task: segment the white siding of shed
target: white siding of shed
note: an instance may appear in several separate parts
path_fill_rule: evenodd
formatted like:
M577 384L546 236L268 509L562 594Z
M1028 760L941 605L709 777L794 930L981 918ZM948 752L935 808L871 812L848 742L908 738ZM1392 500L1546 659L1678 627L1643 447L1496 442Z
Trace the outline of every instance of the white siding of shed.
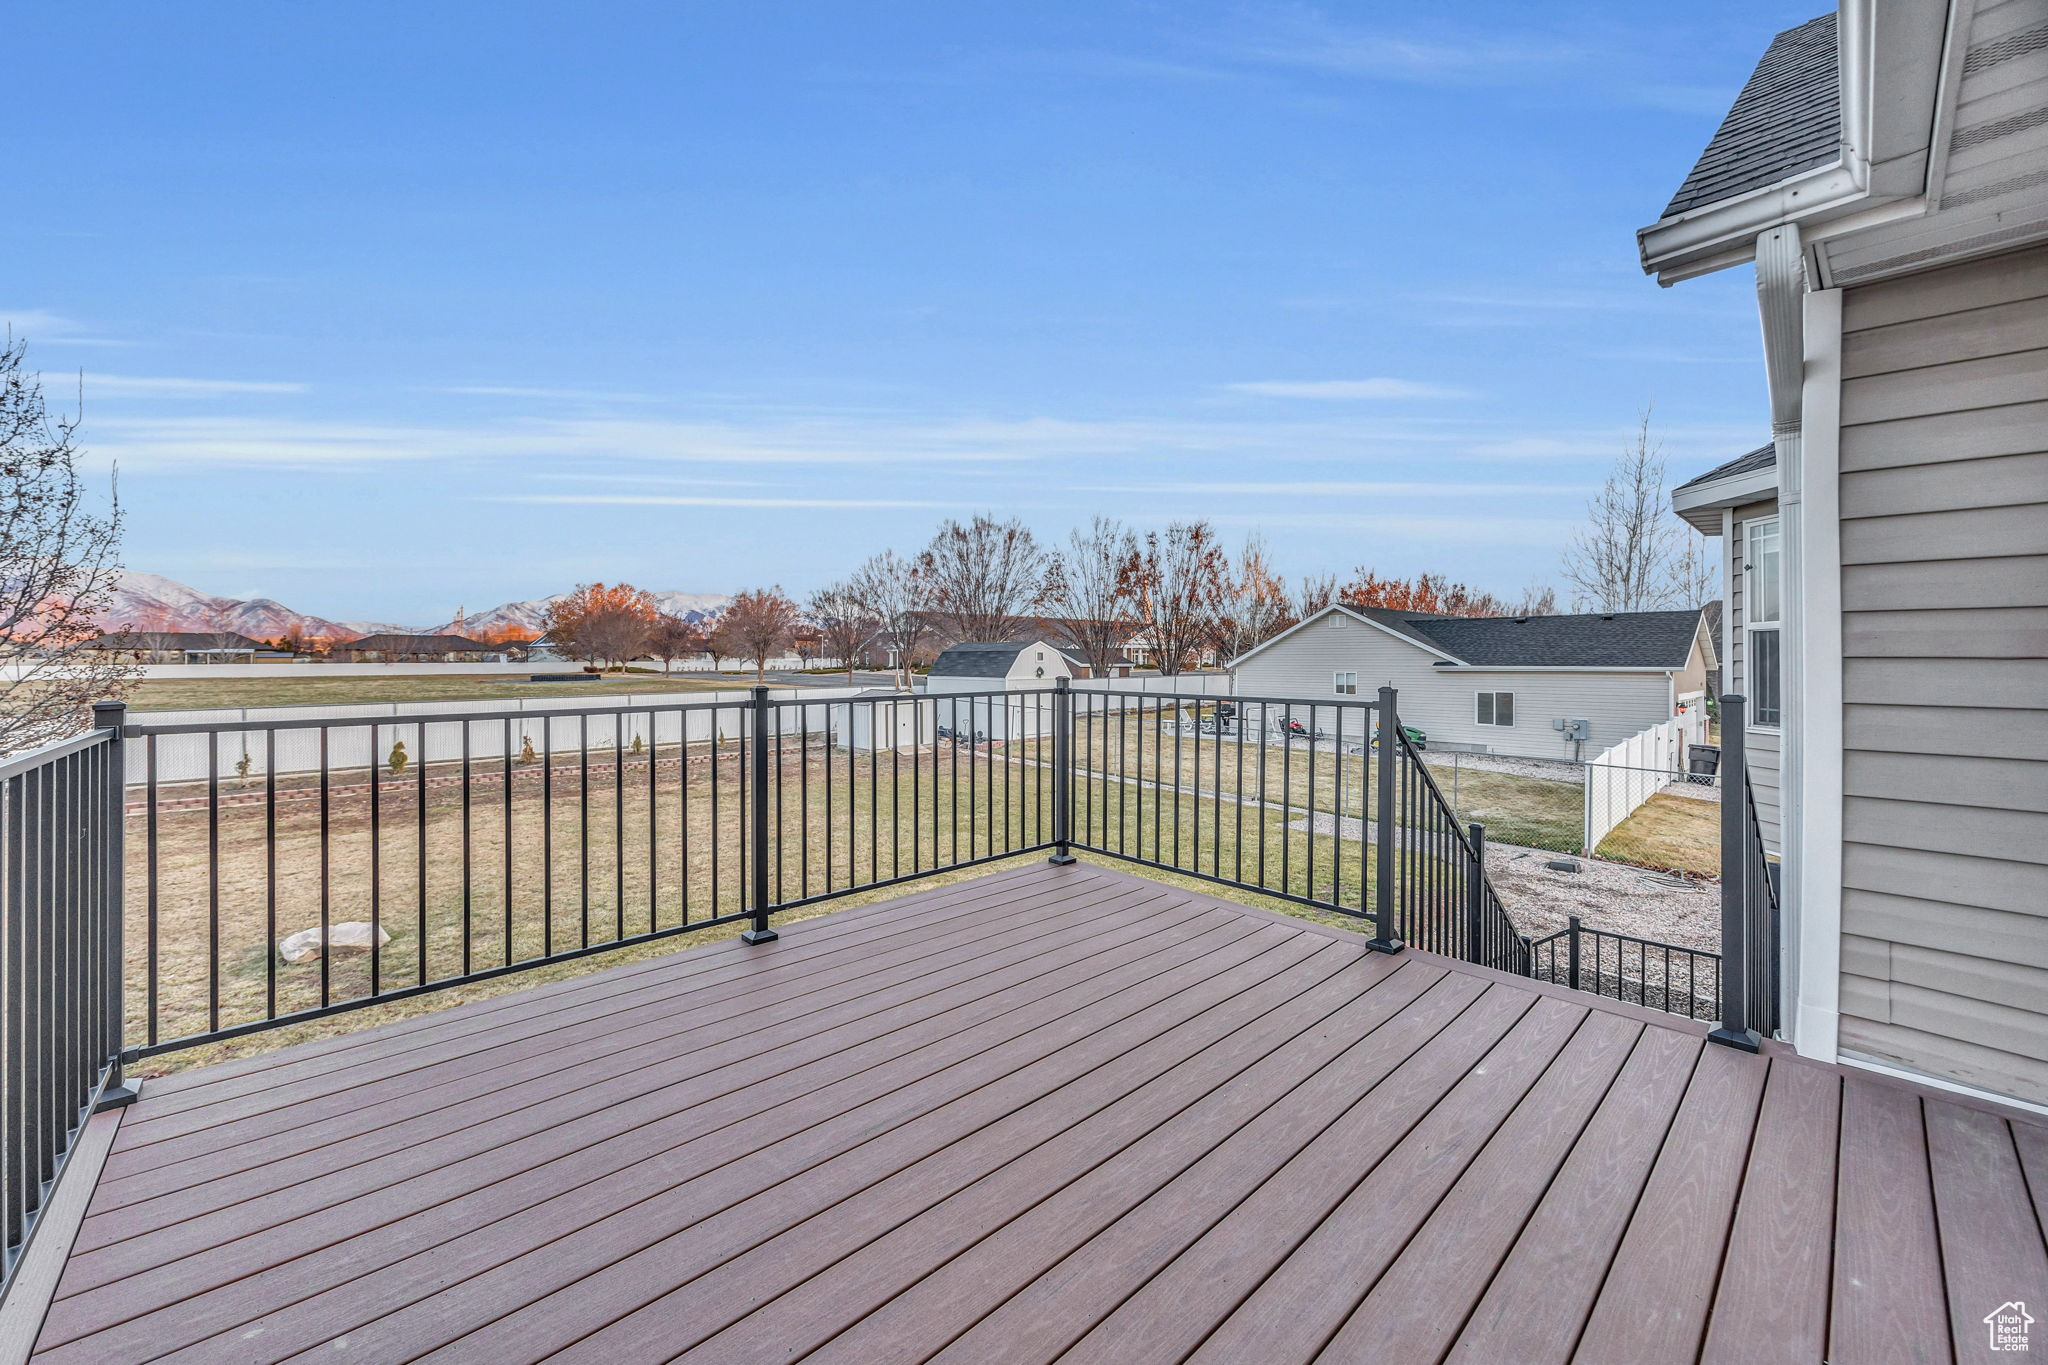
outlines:
M2048 250L2038 248L1845 291L1841 447L1844 758L1841 1047L2036 1102L2048 1102L2048 414Z

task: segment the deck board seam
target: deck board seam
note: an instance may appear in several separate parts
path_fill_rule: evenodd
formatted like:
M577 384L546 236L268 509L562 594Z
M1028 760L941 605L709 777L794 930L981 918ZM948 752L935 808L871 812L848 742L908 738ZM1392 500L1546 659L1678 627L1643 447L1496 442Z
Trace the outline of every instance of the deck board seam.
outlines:
M1091 1005L1101 1003L1099 1000L1084 1002L1075 1006L1059 1015L1055 1016L1051 1019L1043 1021L1034 1027L1042 1027L1056 1022L1079 1010L1089 1008ZM797 1130L797 1132L807 1131L811 1127L815 1127L839 1117L848 1111L841 1110L818 1118L804 1129ZM1224 928L1231 927L1227 924L1216 926L1213 928L1194 934L1187 942L1198 942L1203 938ZM1247 939L1257 936L1265 926L1253 925L1245 925L1243 932L1237 937ZM1150 952L1143 954L1134 961L1138 962L1142 962L1151 957L1157 956L1161 953L1171 951L1174 945L1162 945L1160 949L1156 952ZM907 1078L902 1085L894 1088L899 1089L909 1085L915 1084L926 1076L932 1073L920 1073L919 1075ZM410 1209L394 1215L394 1218L404 1218L414 1216L423 1211L418 1209ZM949 1067L963 1065L974 1060L974 1058L981 1054L977 1053L970 1056L948 1064ZM124 1279L133 1277L129 1276L119 1279L108 1281L103 1284L94 1286L95 1289L103 1289L111 1285L122 1283ZM712 1130L712 1133L695 1134L684 1140L691 1141L701 1140L710 1136L718 1130ZM1201 918L1213 907L1198 907L1198 914L1190 919L1192 922ZM1095 977L1083 978L1080 982L1071 983L1069 987L1062 988L1062 990L1071 988L1074 986L1085 985L1089 981L1095 979ZM659 1122L668 1117L673 1117L673 1114L663 1114L647 1121L651 1123ZM949 1095L942 1099L934 1102L937 1104L949 1103L952 1098L957 1098L957 1095ZM685 1179L694 1179L696 1176L708 1173L708 1169L717 1169L715 1168L707 1168L707 1171L696 1172ZM1116 967L1106 968L1103 973L1097 973L1096 976L1105 975L1118 969ZM1281 942L1277 942L1266 949L1262 949L1261 952L1271 951L1274 948L1281 946ZM1114 1019L1104 1024L1102 1028L1112 1027L1119 1021ZM526 1206L522 1206L522 1210L515 1210L503 1216L513 1216L520 1212L525 1208L533 1206L530 1205ZM549 1193L545 1198L551 1198L564 1191L556 1190ZM361 1233L355 1234L357 1236L368 1235L376 1230L374 1229L368 1229ZM1112 998L1114 994L1121 994L1123 990L1132 988L1128 986L1112 993L1112 997L1105 997L1103 999ZM555 1160L567 1159L571 1158L575 1154L571 1153L561 1158L555 1158ZM1000 1040L996 1043L991 1045L991 1047L1001 1047L1004 1041ZM309 1255L315 1254L324 1247L303 1254ZM782 1103L794 1103L797 1097L791 1099ZM917 1116L912 1115L910 1119L903 1120L906 1122L911 1121ZM1133 986L1142 984L1142 981L1132 983ZM784 1138L796 1135L794 1134L785 1134ZM868 1103L873 1101L862 1101L862 1105ZM730 1164L730 1161L719 1164L723 1165ZM890 1092L885 1092L885 1096L889 1093L894 1093L893 1090ZM228 1245L225 1241L219 1245ZM1101 1032L1100 1027L1094 1032ZM1130 1016L1126 1015L1120 1018L1127 1018ZM733 1160L741 1159L738 1157L734 1157ZM412 1254L427 1254L425 1252ZM778 1138L777 1142L784 1139ZM225 1283L233 1283L233 1281L229 1281ZM596 1178L603 1178L602 1175ZM136 1272L139 1273L148 1273L146 1272ZM1060 992L1054 992L1055 995ZM213 1286L217 1288L222 1286ZM1072 965L1080 965L1078 964L1069 964ZM253 1233L249 1235L257 1235Z

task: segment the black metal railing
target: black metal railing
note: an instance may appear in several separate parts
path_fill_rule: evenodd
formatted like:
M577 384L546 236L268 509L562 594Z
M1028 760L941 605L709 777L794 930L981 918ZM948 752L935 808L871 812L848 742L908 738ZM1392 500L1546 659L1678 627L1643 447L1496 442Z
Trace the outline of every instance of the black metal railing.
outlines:
M1529 942L1530 977L1609 998L1700 1020L1718 1020L1721 1012L1721 959L1718 953L1605 930L1585 928L1577 916L1569 916L1566 928Z
M1527 967L1523 944L1483 872L1484 836L1479 826L1463 827L1398 722L1393 688L1368 701L1223 696L1110 688L1066 692L1074 730L1071 745L1052 757L1073 783L1071 842L1081 849L1366 921L1376 946L1390 952L1408 944L1519 973Z
M1722 874L1721 935L1724 980L1719 1025L1711 1034L1716 1041L1751 1051L1758 1050L1760 1038L1772 1035L1780 1024L1780 916L1776 866L1768 858L1746 762L1746 700L1740 695L1722 696L1719 706L1724 778L1720 833Z
M4 1282L9 1282L86 1121L96 1112L134 1099L122 1080L121 706L96 707L97 729L0 761L0 1056L0 1230L4 1230Z

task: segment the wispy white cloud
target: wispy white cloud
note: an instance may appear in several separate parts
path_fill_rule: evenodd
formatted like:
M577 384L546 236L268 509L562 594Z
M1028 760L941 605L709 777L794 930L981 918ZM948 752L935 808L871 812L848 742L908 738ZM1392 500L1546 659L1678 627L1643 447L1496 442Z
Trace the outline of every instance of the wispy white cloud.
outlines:
M658 396L640 393L511 385L457 385L453 386L422 386L417 391L464 396L579 402L658 402Z
M1350 481L1280 480L1240 482L1195 482L1077 486L1073 491L1080 493L1163 495L1188 494L1243 496L1394 497L1536 496L1586 493L1593 485L1544 483Z
M737 508L784 508L866 509L945 508L958 504L939 501L887 498L745 497L622 493L618 494L567 494L487 495L474 500L484 502L559 505Z
M1297 5L1248 11L1242 26L1217 40L1218 48L1240 61L1355 76L1423 82L1457 82L1519 80L1579 62L1587 55L1583 46L1554 35L1537 32L1509 33L1439 26L1433 33L1340 23L1315 10Z
M170 377L146 377L93 373L84 375L86 397L209 397L229 395L274 394L294 394L306 392L308 385L294 382L216 380Z
M0 308L0 329L11 331L14 336L28 340L32 345L39 342L58 343L71 346L122 347L134 345L132 341L95 334L99 329L71 317L46 309L20 308Z
M1231 383L1225 386L1230 391L1264 396L1333 401L1401 399L1408 398L1432 399L1466 397L1468 392L1457 387L1391 378L1369 378L1354 380L1287 381L1255 381Z

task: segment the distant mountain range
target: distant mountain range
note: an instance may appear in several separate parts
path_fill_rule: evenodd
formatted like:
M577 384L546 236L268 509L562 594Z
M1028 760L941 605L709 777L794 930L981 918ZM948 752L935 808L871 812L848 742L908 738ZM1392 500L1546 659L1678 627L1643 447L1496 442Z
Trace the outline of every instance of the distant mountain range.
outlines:
M108 628L159 631L231 631L264 641L295 633L305 637L352 638L375 633L456 633L474 636L508 627L538 635L546 608L564 594L509 603L423 628L371 620L337 620L297 612L269 598L245 599L212 596L161 575L124 570L103 623ZM731 599L728 595L670 591L653 594L661 609L701 625L714 621Z

